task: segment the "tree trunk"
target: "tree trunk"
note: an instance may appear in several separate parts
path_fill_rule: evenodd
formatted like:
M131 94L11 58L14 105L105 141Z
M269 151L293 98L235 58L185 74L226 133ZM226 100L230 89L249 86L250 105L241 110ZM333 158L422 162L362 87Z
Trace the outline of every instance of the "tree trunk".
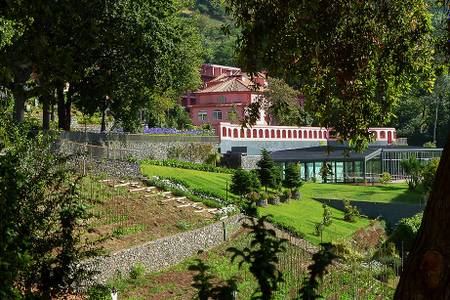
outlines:
M65 103L63 87L58 87L56 92L57 96L57 101L58 107L57 112L58 110L58 126L60 129L64 129L65 115Z
M21 123L24 121L25 100L24 94L21 92L16 92L18 93L14 93L14 113L13 118L16 122Z
M441 299L450 299L450 235L447 230L450 228L450 135L441 158L435 181L423 216L423 220L412 249L409 255L398 285L394 299L398 300Z
M102 107L102 112L101 127L100 132L102 133L106 131L106 117L105 119L106 111L106 107L107 109L106 102L106 97L105 97Z
M43 114L42 118L43 122L43 130L49 130L50 128L50 110L49 112L50 106L50 100L48 95L43 95L45 96L41 96L40 99L43 104Z
M58 113L58 127L66 131L70 131L71 119L71 98L73 94L73 92L69 87L69 92L65 95L64 93L63 86L57 88Z

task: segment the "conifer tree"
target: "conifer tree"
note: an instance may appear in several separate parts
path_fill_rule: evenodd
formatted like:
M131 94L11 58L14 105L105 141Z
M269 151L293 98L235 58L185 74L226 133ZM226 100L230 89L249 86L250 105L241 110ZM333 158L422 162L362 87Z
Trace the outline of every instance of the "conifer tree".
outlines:
M300 178L299 165L295 163L289 163L286 165L285 172L285 177L283 181L283 185L285 188L289 188L291 191L296 188L302 185Z

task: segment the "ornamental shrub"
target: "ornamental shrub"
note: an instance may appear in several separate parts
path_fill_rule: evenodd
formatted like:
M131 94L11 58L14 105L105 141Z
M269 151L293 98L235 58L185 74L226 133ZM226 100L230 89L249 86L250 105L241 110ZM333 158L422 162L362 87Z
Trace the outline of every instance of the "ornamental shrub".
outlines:
M385 184L386 184L392 181L392 177L390 173L389 172L386 172L382 173L382 174L380 178L380 183Z
M404 218L399 221L395 227L388 241L394 243L400 254L402 250L402 244L403 246L403 251L407 252L411 249L416 236L422 222L423 213L419 213L409 218Z
M348 222L356 222L356 220L359 216L360 218L360 213L356 206L353 206L351 205L349 200L343 200L344 208L344 220Z
M323 204L323 218L322 223L326 226L330 226L332 223L332 213L330 208L325 204Z

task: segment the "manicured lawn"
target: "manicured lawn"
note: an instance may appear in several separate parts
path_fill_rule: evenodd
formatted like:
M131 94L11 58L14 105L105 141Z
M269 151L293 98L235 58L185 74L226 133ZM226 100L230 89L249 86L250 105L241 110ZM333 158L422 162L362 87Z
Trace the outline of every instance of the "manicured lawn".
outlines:
M208 172L193 170L160 166L148 165L144 164L140 166L143 174L149 177L154 176L168 177L176 179L182 180L188 184L190 188L195 188L209 191L222 197L224 200L227 196L226 188L231 184L231 174L217 173ZM228 198L235 197L228 192Z
M291 201L287 204L273 205L269 205L266 207L259 209L261 215L272 215L272 218L277 222L281 224L294 227L299 232L305 233L305 239L315 244L320 244L320 236L314 235L315 228L315 224L321 222L323 217L323 211L322 204L306 197L299 201ZM359 218L357 222L353 223L350 223L343 220L344 212L331 208L333 221L331 225L325 228L322 234L322 238L323 242L334 242L340 239L348 238L358 229L369 225L369 220L364 218Z
M301 188L301 192L304 197L310 199L315 198L346 199L356 201L384 202L407 203L420 203L423 199L423 193L420 189L416 191L409 191L406 183L399 183L373 186L369 185L365 186L360 185L342 184L305 183Z

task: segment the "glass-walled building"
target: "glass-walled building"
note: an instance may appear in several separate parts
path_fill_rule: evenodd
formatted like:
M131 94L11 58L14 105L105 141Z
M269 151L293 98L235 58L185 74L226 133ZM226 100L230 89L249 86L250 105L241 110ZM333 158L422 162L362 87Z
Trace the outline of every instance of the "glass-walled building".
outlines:
M322 182L321 169L324 164L327 164L330 171L327 177L327 182L357 182L377 180L384 171L390 173L393 179L403 179L405 176L404 172L400 165L401 161L414 155L420 161L424 163L433 158L440 157L442 153L442 149L400 146L374 147L370 147L363 152L358 153L345 147L334 147L322 146L308 148L277 151L271 153L273 160L277 163L284 165L287 163L294 162L300 164L300 176L304 181L313 180L318 182Z

